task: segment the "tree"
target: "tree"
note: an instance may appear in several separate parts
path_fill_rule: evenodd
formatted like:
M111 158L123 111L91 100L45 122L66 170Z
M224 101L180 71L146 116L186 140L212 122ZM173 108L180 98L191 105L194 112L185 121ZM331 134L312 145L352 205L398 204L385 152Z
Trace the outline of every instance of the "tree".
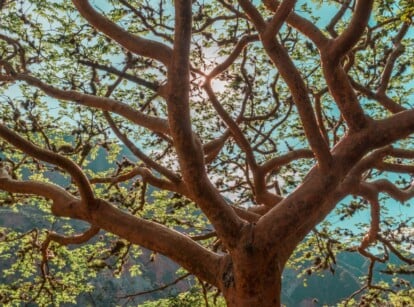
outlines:
M19 237L8 229L3 229L4 250L10 251L12 241L24 238L25 247L41 254L31 262L40 265L40 276L35 286L29 281L25 297L8 296L7 300L37 301L67 287L57 276L66 265L59 259L77 251L56 247L85 243L103 230L120 238L117 252L138 245L170 258L199 279L219 289L229 306L280 306L281 275L288 260L306 236L311 233L325 242L326 258L320 267L328 267L339 248L358 252L370 260L370 272L359 293L366 292L365 300L381 299L377 292L395 293L396 287L374 283L372 276L374 264L386 261L390 252L407 264L414 264L407 252L414 239L408 235L410 219L387 217L386 206L394 206L390 199L405 203L414 195L411 181L414 153L411 136L414 131L412 71L413 44L411 19L413 10L412 1L314 1L312 5L291 0L254 2L243 0L193 1L189 0L157 1L126 0L91 3L87 1L9 1L1 1L0 76L2 91L0 135L3 162L0 182L3 204L39 207L48 218L46 227L67 222L66 234L36 229ZM368 207L372 215L366 233L353 233L347 247L343 232L316 228L336 207L345 219ZM109 164L96 171L89 167L100 151L105 152ZM87 222L89 226L82 234L73 234L75 227L61 217ZM328 22L318 20L319 11L335 12ZM154 199L146 200L151 186L156 189ZM119 154L127 147L135 159ZM83 266L79 259L71 265Z

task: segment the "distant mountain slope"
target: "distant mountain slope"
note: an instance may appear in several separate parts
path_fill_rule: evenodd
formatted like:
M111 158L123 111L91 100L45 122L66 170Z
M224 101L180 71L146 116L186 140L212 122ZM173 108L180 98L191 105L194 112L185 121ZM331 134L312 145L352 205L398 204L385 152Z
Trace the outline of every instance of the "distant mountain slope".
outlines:
M290 307L327 306L334 306L340 301L348 297L361 287L361 280L368 272L369 261L357 253L345 252L337 255L337 263L334 274L328 271L323 272L322 275L315 274L315 275L306 276L306 287L304 278L297 278L298 274L295 270L289 269L285 270L283 278L282 300L286 306ZM392 282L393 275L391 275L380 272L386 268L386 264L377 264L375 268L374 280L381 280L387 282ZM398 264L402 263L395 256L390 255L389 263ZM405 279L414 284L414 276L405 276Z

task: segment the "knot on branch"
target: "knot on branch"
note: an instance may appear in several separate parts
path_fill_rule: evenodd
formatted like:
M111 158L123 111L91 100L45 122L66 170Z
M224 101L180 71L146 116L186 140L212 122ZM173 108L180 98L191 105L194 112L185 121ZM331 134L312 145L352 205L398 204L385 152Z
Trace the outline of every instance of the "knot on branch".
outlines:
M11 175L11 170L10 166L3 164L5 163L0 163L0 179L12 179Z
M12 81L17 74L16 72L10 63L4 60L0 59L0 81Z
M227 288L227 289L234 286L235 282L234 280L233 265L231 259L228 259L228 260L223 270L222 277L222 282L225 288Z
M365 249L371 244L375 243L377 239L378 235L378 233L376 232L371 232L371 231L365 235L360 245L361 250L362 249Z

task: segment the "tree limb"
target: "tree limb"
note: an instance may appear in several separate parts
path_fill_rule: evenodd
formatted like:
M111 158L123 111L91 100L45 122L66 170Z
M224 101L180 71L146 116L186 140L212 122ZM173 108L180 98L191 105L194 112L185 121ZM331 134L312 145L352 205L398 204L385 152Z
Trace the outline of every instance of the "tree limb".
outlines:
M92 211L85 210L81 204L81 201L63 189L52 184L32 181L21 181L5 178L0 178L0 189L14 193L18 193L40 195L53 200L52 213L57 216L72 218L83 220L91 224L93 229L85 235L78 238L63 238L61 242L73 242L79 239L83 239L95 232L97 228L101 228L129 241L167 256L192 273L212 284L217 285L217 281L220 257L206 249L192 240L187 236L157 223L133 216L115 207L108 202L101 199L96 199L97 209Z
M73 101L78 104L100 109L106 111L113 112L126 118L136 124L151 130L151 131L169 134L168 122L164 119L147 115L138 111L126 104L110 98L96 96L88 94L84 94L73 90L62 90L54 87L43 82L39 79L25 74L17 74L12 77L16 80L24 81L43 90L48 95L55 98L69 101Z
M362 253L367 249L369 245L373 243L377 240L378 234L380 231L380 206L378 198L379 191L372 185L368 184L361 184L358 190L358 194L365 198L370 204L370 208L371 218L370 227L367 234L364 237L358 249Z
M167 101L169 122L172 136L179 160L184 181L187 186L190 193L213 225L216 231L219 236L228 247L236 244L243 222L231 208L210 181L206 175L204 164L204 157L201 144L197 136L194 135L191 126L189 102L189 78L190 72L189 57L191 37L191 21L192 17L191 0L179 0L175 2L175 25L174 46L172 59L168 71L168 97Z
M139 55L155 59L159 61L168 67L171 59L172 50L167 46L161 43L151 40L142 38L127 31L100 14L94 9L87 0L71 0L81 15L94 27L115 41L128 50Z
M269 22L268 21L267 27L262 36L265 40L267 40L273 38L279 31L283 24L286 20L294 8L295 4L296 4L297 0L283 0L281 4L278 5L275 13Z
M358 83L354 80L350 78L351 85L352 85L354 89L360 92L367 97L375 100L386 109L393 113L397 113L405 110L407 109L403 107L397 103L392 99L385 94L381 94L377 92L374 92L365 86L362 85Z
M364 112L353 89L348 76L344 69L339 64L335 63L327 50L330 48L328 47L321 51L322 66L324 74L330 93L338 106L344 119L352 132L358 131L366 127L369 123L369 117Z
M323 49L323 48L329 41L325 35L315 24L303 17L292 11L291 11L286 20L288 24L296 29L311 40L319 49ZM271 0L263 0L264 3L267 8L273 12L275 12L279 4L279 1Z
M51 151L43 149L26 140L16 133L9 129L4 125L0 123L0 136L9 143L20 149L20 150L33 157L40 160L59 166L70 174L74 180L79 190L82 201L87 208L93 208L95 198L89 180L78 165L69 159Z
M381 95L385 95L387 89L390 81L391 75L394 69L394 65L399 56L404 53L404 47L401 43L401 41L408 31L410 26L408 23L404 23L397 35L393 41L394 45L394 49L389 55L386 62L384 69L381 76L381 80L379 85L377 89L377 94Z
M348 53L351 49L358 41L364 32L368 23L371 12L373 6L374 0L357 0L355 9L350 22L346 29L337 37L333 40L332 47L331 45L328 52L330 57L334 63L338 63L342 57Z
M321 169L326 170L331 166L332 159L328 145L320 133L310 99L308 95L309 94L303 79L287 52L274 37L267 38L263 36L266 29L262 24L263 18L257 10L249 1L239 0L240 5L246 13L251 19L260 35L264 48L266 52L279 71L291 91L294 101L298 109L299 115L307 138Z

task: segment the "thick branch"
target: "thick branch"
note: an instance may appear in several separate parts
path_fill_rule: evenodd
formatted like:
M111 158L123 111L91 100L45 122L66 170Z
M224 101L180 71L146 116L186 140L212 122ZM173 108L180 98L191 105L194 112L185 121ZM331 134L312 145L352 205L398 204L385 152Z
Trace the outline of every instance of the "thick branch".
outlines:
M167 120L147 115L138 111L126 104L113 99L86 94L71 90L62 90L49 85L34 77L24 74L18 74L13 77L16 80L21 80L26 82L43 90L48 95L55 98L69 101L73 101L79 104L94 108L97 108L106 111L112 112L122 116L134 123L149 129L155 132L165 133L169 133Z
M266 39L270 39L274 37L279 31L285 21L289 15L292 11L297 1L298 0L284 0L277 8L275 13L271 20L268 23L267 28L262 36Z
M306 136L318 162L322 169L326 169L330 166L332 159L328 145L325 141L319 130L316 119L308 93L307 89L302 77L284 48L274 39L267 41L263 41L263 44L267 53L278 69L281 75L287 84L292 94L296 106L297 106L299 114Z
M329 42L328 38L325 35L315 24L308 20L293 12L292 12L287 19L288 24L295 28L304 35L308 37L317 47L319 50L323 49L325 45Z
M327 173L321 173L318 168L313 168L304 181L295 191L267 213L257 223L255 236L265 250L277 242L285 242L287 250L295 248L296 244L301 241L313 227L324 219L329 212L334 208L338 201L348 194L349 190L341 184L353 167L369 152L388 145L414 132L414 110L409 110L394 115L387 119L373 122L370 127L358 133L347 135L337 144L333 151L334 167Z
M348 53L351 49L359 40L366 28L371 12L374 0L358 0L351 20L347 28L334 40L332 45L329 49L329 55L333 62L338 63L342 57Z
M411 110L407 110L394 115L382 120L377 120L371 128L370 130L375 136L371 140L370 145L374 145L376 148L385 146L390 144L400 139L406 138L406 137L414 132L414 111L412 108Z
M128 50L136 54L146 57L150 57L159 61L168 67L170 62L172 52L169 47L161 43L151 40L142 38L127 31L100 14L95 10L93 8L87 0L74 0L72 1L81 15L94 27L115 41Z
M399 148L392 148L389 153L390 156L399 158L408 159L414 159L414 150Z
M389 153L392 148L391 146L386 146L384 147L376 150L370 153L353 166L346 178L345 180L352 181L353 181L354 184L359 182L361 179L362 174L366 171L370 169L385 157Z
M192 197L209 219L215 228L218 234L227 246L233 245L239 236L239 232L243 224L242 221L226 202L217 190L211 183L207 177L204 164L204 158L202 146L197 136L195 136L192 130L190 117L189 98L190 71L189 58L191 35L191 29L192 9L190 0L179 0L175 2L175 23L174 49L171 64L168 70L168 115L171 132L181 168L184 181L185 182Z
M329 41L325 35L315 24L303 17L292 11L291 11L286 20L288 24L296 29L304 35L308 37L319 49L322 49ZM275 12L278 6L278 1L272 0L263 0L264 4L270 11Z
M92 229L83 236L79 237L58 239L65 243L72 244L71 242L83 239L95 232L97 228L103 229L129 241L130 242L160 253L172 259L193 274L214 285L218 285L217 281L220 257L206 249L192 240L187 236L154 222L144 220L116 208L106 201L100 199L96 199L97 209L91 212L85 211L81 205L79 200L63 189L52 184L29 181L19 181L2 177L0 180L0 188L13 193L19 193L40 195L53 200L52 211L54 215L64 217L79 219L83 220L91 224Z
M9 129L4 125L0 123L0 137L29 155L37 159L59 166L70 174L75 182L80 192L81 197L86 206L92 206L94 202L94 196L89 180L78 165L69 159L51 151L43 149L24 139L21 136Z
M91 222L95 225L112 233L116 234L134 244L137 244L167 256L193 274L214 285L217 285L218 271L220 257L207 250L186 236L157 223L138 218L122 211L114 207L110 204L101 200L99 210L94 211Z
M48 183L29 181L22 181L14 180L10 178L0 177L0 189L7 191L11 193L29 194L42 196L53 201L58 202L70 201L74 199L74 197L64 189L56 185Z
M375 168L377 168L377 169L390 172L399 173L407 173L414 174L414 165L395 164L393 163L380 162L375 165Z
M330 50L328 48L322 51L322 63L323 71L330 93L334 99L338 106L345 121L346 121L352 132L362 129L367 126L369 122L368 118L365 114L352 87L347 74L341 66L333 62L331 56L325 50Z

